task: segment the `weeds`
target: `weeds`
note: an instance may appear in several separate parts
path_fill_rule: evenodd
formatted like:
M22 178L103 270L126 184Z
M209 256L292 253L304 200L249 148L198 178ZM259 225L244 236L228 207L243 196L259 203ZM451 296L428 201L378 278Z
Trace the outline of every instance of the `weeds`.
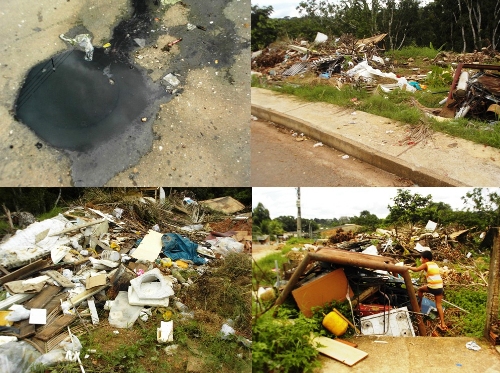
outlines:
M297 314L290 310L284 307L279 307L277 319L273 317L270 311L257 319L253 327L252 372L272 372L294 373L311 372L321 364L316 359L318 352L311 343L310 336L316 327L316 321L307 318L301 314Z
M445 315L446 319L451 321L454 333L460 335L481 338L483 335L486 322L486 309L487 291L484 287L469 288L465 288L453 287L455 288L445 290L445 300L460 306L470 312L466 313L457 310L443 302L444 307L447 308Z
M422 121L429 124L433 130L441 132L477 143L500 149L500 126L478 121L463 119L446 122L439 122L435 120L429 120L426 114L419 108L418 104L426 108L436 108L443 107L439 103L447 93L452 82L453 76L452 70L436 66L430 66L430 71L427 75L425 83L428 87L428 91L419 91L412 93L396 90L386 94L371 94L363 89L359 90L349 86L338 89L335 79L323 80L310 73L289 78L280 87L268 86L265 77L252 76L252 86L271 89L280 92L294 95L310 102L325 102L350 109L356 108L372 114L381 116L404 123L415 125ZM441 49L435 49L432 44L428 47L421 47L411 46L385 53L394 60L405 60L412 57L415 61L412 66L424 65L423 58L434 59ZM360 104L357 106L351 101L355 97ZM408 98L413 97L418 101L417 105ZM444 96L436 93L443 92ZM406 72L400 72L402 76Z

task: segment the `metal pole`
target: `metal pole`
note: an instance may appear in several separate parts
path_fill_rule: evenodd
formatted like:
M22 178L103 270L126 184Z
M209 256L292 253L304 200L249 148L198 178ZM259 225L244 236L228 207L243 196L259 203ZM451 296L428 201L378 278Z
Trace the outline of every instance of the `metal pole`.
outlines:
M298 238L300 238L302 237L301 220L301 214L300 195L300 187L298 187L297 190L297 208L298 212L297 221L297 234Z
M416 317L418 325L419 333L422 336L426 336L427 332L426 333L426 328L422 318L420 314L420 309L415 293L412 281L411 282L411 277L408 270L402 273L410 300L412 306L413 312L417 312Z

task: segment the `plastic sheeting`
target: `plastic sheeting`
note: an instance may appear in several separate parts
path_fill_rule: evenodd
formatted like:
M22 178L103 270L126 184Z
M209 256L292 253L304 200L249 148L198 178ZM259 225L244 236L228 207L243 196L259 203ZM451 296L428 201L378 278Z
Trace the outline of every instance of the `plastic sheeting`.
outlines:
M186 238L178 234L174 233L167 233L162 236L162 249L163 253L174 261L181 259L191 260L195 265L202 265L206 263L206 259L199 257L197 252L198 244L193 242Z
M50 253L52 249L65 245L70 244L70 239L65 236L51 236L51 234L56 234L65 228L69 221L61 215L59 215L53 218L31 224L25 230L19 230L9 239L0 245L0 264L6 268L19 267L34 259L38 259Z
M0 372L5 373L26 373L30 371L30 366L41 354L33 347L25 342L10 342L0 345Z

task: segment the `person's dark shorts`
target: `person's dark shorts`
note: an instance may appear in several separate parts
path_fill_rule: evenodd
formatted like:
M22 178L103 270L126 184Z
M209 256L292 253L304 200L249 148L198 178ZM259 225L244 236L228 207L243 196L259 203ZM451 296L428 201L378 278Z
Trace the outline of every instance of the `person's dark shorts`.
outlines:
M444 290L443 288L433 289L429 287L427 287L428 291L428 293L433 294L435 296L443 295L444 294Z

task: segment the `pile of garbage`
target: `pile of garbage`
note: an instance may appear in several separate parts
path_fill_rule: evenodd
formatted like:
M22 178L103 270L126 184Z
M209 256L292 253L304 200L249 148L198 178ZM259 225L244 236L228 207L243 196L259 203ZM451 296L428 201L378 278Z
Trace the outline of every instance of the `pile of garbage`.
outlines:
M331 80L338 87L348 84L371 90L377 87L384 93L397 89L414 92L426 89L425 81L427 77L420 68L413 66L414 59L395 61L383 56L385 50L384 41L386 33L359 40L348 34L342 36L333 42L328 41L328 36L318 32L316 39L312 43L302 40L296 40L290 44L276 43L266 49L252 53L252 73L265 77L270 84L290 77L310 72L321 79ZM447 98L440 103L444 106L442 110L423 109L427 112L450 118L472 117L483 120L495 120L500 114L500 76L486 71L498 71L500 66L484 65L484 63L498 63L500 55L488 48L484 48L480 51L458 54L439 51L434 59L423 58L425 63L448 68L455 77ZM394 73L395 66L403 66L412 72L406 76L400 76ZM477 71L474 73L465 72L466 67Z
M240 213L245 207L231 196L205 201L180 196L168 201L146 197L129 204L112 203L77 206L55 217L31 224L4 238L0 245L0 372L28 371L28 367L40 364L50 365L63 361L77 361L84 372L80 355L82 347L78 337L103 324L116 328L130 328L138 321L145 322L156 309L166 310L170 317L158 325L157 343L173 343L174 321L172 315L182 318L193 318L194 313L179 296L185 289L189 289L199 277L210 273L212 267L236 254L245 255L251 252L251 213ZM157 209L168 218L152 225L140 217L143 211ZM223 323L221 333L225 336L236 333L229 323ZM250 346L251 340L239 336L243 345Z
M428 250L432 251L434 258L442 263L440 270L446 286L488 286L488 271L480 270L471 258L473 249L477 251L477 241L486 239L486 233L458 227L441 226L429 220L426 225L389 230L378 229L372 234L345 232L340 228L327 239L318 240L314 245L308 244L295 246L287 255L289 262L283 266L283 280L276 282L272 288L261 287L254 295L260 303L277 299L276 288L285 293L290 292L302 313L308 317L312 316L314 308L320 308L332 302L349 302L352 324L359 329L356 333L368 335L413 336L420 334L415 325L414 312L405 281L399 272L377 269L370 266L376 261L386 263L394 268L406 264L414 265L421 252ZM428 318L426 335L437 335L436 323L431 322L437 318L437 309L433 300L424 298L420 312ZM460 262L462 269L459 273L445 264ZM419 285L419 280L412 279L413 286ZM453 305L460 312L464 312L460 307ZM300 268L301 272L298 277L296 271ZM282 294L279 299L286 299ZM337 284L333 287L326 284Z

